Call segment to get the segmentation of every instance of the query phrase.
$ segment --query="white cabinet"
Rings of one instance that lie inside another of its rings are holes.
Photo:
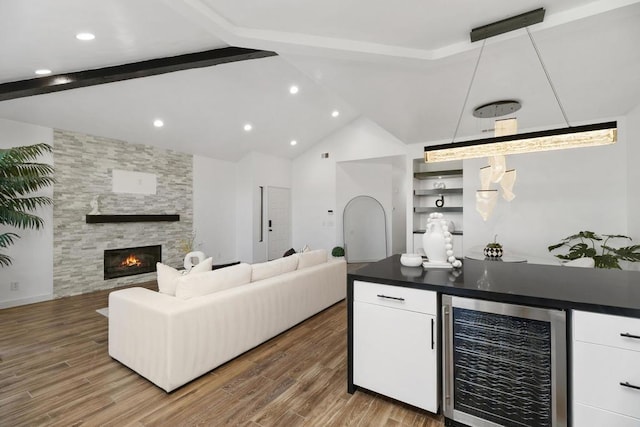
[[[436,321],[437,299],[435,292],[366,282],[354,281],[353,323],[353,384],[435,413],[438,408],[437,353],[438,342]]]
[[[596,425],[625,426],[640,426],[640,320],[631,318],[578,311],[573,311],[573,388],[573,427],[588,427]]]

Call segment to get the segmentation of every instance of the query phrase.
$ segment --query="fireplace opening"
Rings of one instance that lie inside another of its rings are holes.
[[[147,273],[156,271],[156,263],[161,261],[161,245],[153,245],[153,246],[113,249],[104,251],[104,280]]]

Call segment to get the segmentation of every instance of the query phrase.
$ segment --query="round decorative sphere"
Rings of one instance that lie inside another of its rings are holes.
[[[451,243],[447,243],[446,245],[445,243],[445,249],[449,250],[453,248],[453,245]]]
[[[503,249],[501,248],[497,248],[485,247],[484,249],[484,253],[485,257],[492,258],[501,258],[503,255]]]
[[[453,267],[458,268],[462,266],[462,262],[459,260],[455,260],[452,264]]]
[[[448,259],[449,262],[452,263],[456,261],[456,258],[454,256],[450,256]]]
[[[423,260],[422,261],[422,256],[419,254],[410,254],[406,253],[408,254],[402,254],[400,260],[401,264],[408,267],[415,267],[422,266]]]
[[[446,242],[444,243],[451,243],[452,239],[449,237],[445,237],[444,241]]]
[[[454,253],[453,250],[450,249],[446,251],[447,256],[453,256]]]

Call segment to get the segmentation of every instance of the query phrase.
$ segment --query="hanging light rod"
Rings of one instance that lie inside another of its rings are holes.
[[[424,162],[436,162],[502,155],[517,154],[573,148],[605,145],[615,143],[617,139],[617,121],[593,124],[504,136],[428,146],[424,146]]]
[[[542,22],[544,20],[545,10],[543,7],[535,10],[528,12],[479,27],[472,29],[470,35],[471,42],[483,40],[498,35],[512,31]]]

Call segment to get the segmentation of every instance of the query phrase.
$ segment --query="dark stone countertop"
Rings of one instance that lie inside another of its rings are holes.
[[[427,269],[420,267],[405,267],[400,264],[400,255],[394,255],[383,260],[368,265],[348,274],[349,281],[358,280],[430,290],[444,294],[489,300],[508,303],[560,309],[574,309],[618,315],[631,316],[640,318],[640,271],[613,270],[519,263],[465,259],[462,268],[457,270]]]

